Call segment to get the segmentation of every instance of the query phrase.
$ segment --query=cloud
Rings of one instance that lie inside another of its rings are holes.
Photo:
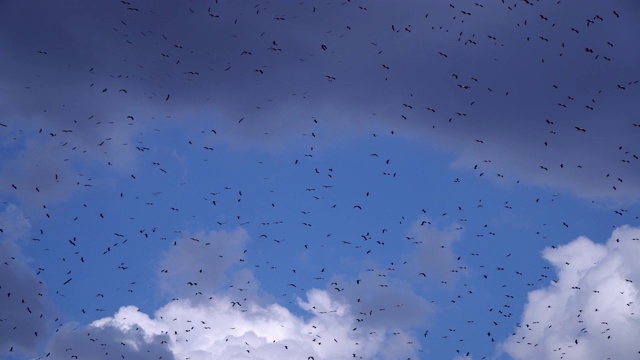
[[[411,253],[411,266],[416,276],[423,272],[426,278],[441,281],[451,281],[464,264],[457,260],[457,256],[454,250],[454,246],[455,242],[461,239],[462,233],[461,226],[454,224],[447,229],[440,229],[433,225],[426,217],[415,222],[411,227],[409,231],[410,240],[415,243],[415,247]]]
[[[224,283],[230,269],[235,265],[244,262],[244,251],[250,237],[243,228],[238,228],[232,231],[221,231],[199,232],[192,234],[187,234],[179,239],[175,240],[174,244],[163,256],[159,263],[162,271],[160,283],[162,290],[177,296],[193,295],[197,292],[208,294],[212,293]]]
[[[53,309],[51,305],[46,299],[46,287],[29,267],[16,242],[29,230],[29,224],[18,207],[9,204],[0,215],[0,227],[3,231],[3,238],[0,242],[0,293],[2,299],[2,308],[0,312],[0,347],[4,349],[14,347],[14,351],[33,352],[43,343],[49,334],[49,326],[52,321]]]
[[[568,359],[628,358],[636,356],[640,351],[637,341],[640,337],[640,265],[637,260],[640,256],[640,228],[625,226],[615,229],[605,244],[596,243],[585,237],[579,237],[566,245],[544,250],[543,257],[556,269],[557,277],[548,287],[530,292],[521,321],[513,336],[502,344],[502,350],[515,359],[563,358]]]
[[[612,4],[539,3],[514,10],[500,3],[480,7],[468,6],[474,16],[459,15],[465,4],[447,4],[407,1],[392,7],[372,4],[365,12],[352,3],[330,3],[317,5],[278,3],[257,6],[238,2],[184,6],[167,1],[129,6],[121,3],[87,4],[77,1],[59,7],[43,1],[36,3],[5,3],[0,21],[8,25],[0,35],[9,63],[2,71],[0,114],[14,128],[47,127],[47,131],[73,127],[73,140],[87,139],[87,149],[100,154],[102,149],[93,146],[111,135],[93,121],[123,121],[132,114],[140,132],[158,124],[157,119],[179,118],[191,128],[216,126],[223,140],[244,146],[279,146],[313,130],[326,134],[318,142],[361,135],[362,128],[416,138],[453,151],[459,157],[455,165],[467,169],[480,162],[481,172],[506,174],[507,178],[563,189],[585,197],[632,199],[640,198],[639,175],[633,170],[640,152],[636,144],[634,96],[639,89],[632,75],[640,55],[630,34],[638,32],[637,9],[623,1]],[[608,14],[587,30],[584,21],[595,13]],[[542,14],[567,26],[548,26],[552,21],[524,21]],[[594,54],[585,54],[584,44],[601,43]],[[203,33],[216,33],[205,43],[192,34]],[[127,149],[114,140],[110,154]],[[582,31],[567,35],[568,26],[574,26]],[[623,14],[617,19],[611,12],[612,6]],[[120,155],[118,163],[136,157]],[[407,24],[393,23],[392,19],[402,19]]]
[[[337,359],[350,358],[381,359],[415,356],[416,350],[411,344],[414,339],[406,334],[391,334],[382,327],[361,329],[348,305],[331,296],[324,290],[312,289],[307,292],[307,300],[298,299],[297,305],[307,313],[308,319],[294,315],[287,309],[276,303],[260,305],[250,300],[246,301],[225,295],[210,297],[206,302],[196,302],[189,299],[175,300],[162,307],[151,317],[133,306],[122,307],[114,316],[97,320],[85,327],[66,326],[56,334],[48,350],[54,358],[69,358],[70,354],[92,355],[94,359],[106,352],[113,354],[144,354],[145,358],[190,358],[194,360],[217,358],[224,359],[274,359],[293,358],[307,359],[310,355],[317,359]]]
[[[15,154],[7,157],[4,161],[0,161],[0,176],[4,181],[0,195],[12,195],[21,201],[21,205],[27,207],[27,211],[41,207],[43,203],[49,203],[67,198],[73,189],[74,180],[85,183],[87,179],[82,179],[75,174],[69,163],[65,159],[69,154],[60,150],[59,142],[44,137],[38,138],[24,136],[12,146]],[[9,144],[4,150],[9,152]]]
[[[15,197],[25,211],[29,213],[45,204],[50,204],[68,199],[72,193],[98,184],[91,180],[101,180],[101,176],[113,174],[131,173],[138,166],[136,149],[132,135],[142,127],[132,126],[124,126],[123,120],[117,122],[91,119],[77,123],[55,123],[55,116],[38,116],[36,120],[26,120],[27,114],[24,120],[16,123],[10,122],[0,135],[0,150],[5,156],[0,161],[0,177],[2,181],[0,188],[0,195]],[[124,118],[123,114],[114,109],[107,118],[119,117]],[[97,179],[92,178],[93,173],[97,175]],[[99,168],[102,172],[94,171]]]
[[[335,276],[325,290],[344,304],[348,304],[353,313],[357,315],[359,328],[376,329],[384,328],[390,331],[404,332],[417,326],[424,326],[428,321],[428,317],[435,311],[435,307],[420,295],[416,293],[413,287],[415,283],[403,279],[399,275],[404,273],[400,264],[386,268],[374,269],[358,274],[357,279],[345,280],[344,276]]]
[[[170,360],[176,358],[167,346],[169,335],[148,333],[147,328],[151,323],[150,319],[143,314],[134,313],[138,310],[133,307],[124,307],[115,315],[120,317],[120,322],[106,320],[95,325],[82,326],[75,324],[66,324],[57,329],[47,349],[48,359],[111,359],[115,358],[134,359],[157,359]]]
[[[96,320],[87,325],[66,324],[58,329],[46,350],[54,360],[72,356],[100,358],[110,355],[116,356],[173,359],[265,359],[299,358],[332,359],[352,358],[371,359],[391,359],[416,356],[419,351],[419,343],[408,329],[425,318],[429,305],[411,290],[410,285],[387,278],[388,287],[379,287],[375,274],[362,274],[362,285],[350,286],[342,293],[329,289],[312,288],[305,292],[306,298],[297,297],[290,304],[296,311],[283,307],[268,294],[263,294],[251,270],[243,266],[244,249],[250,239],[245,229],[238,228],[231,231],[214,231],[186,234],[166,251],[159,265],[163,271],[160,280],[163,289],[174,298],[151,315],[145,313],[133,305],[123,306],[112,316]]]

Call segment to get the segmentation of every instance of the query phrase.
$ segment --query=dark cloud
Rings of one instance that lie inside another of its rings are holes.
[[[20,3],[5,4],[2,40],[10,59],[3,71],[5,101],[3,116],[14,126],[74,127],[77,137],[97,142],[106,136],[88,117],[93,115],[103,121],[126,121],[126,113],[150,125],[168,116],[197,127],[216,127],[227,132],[227,140],[245,143],[274,144],[311,129],[313,116],[330,139],[350,136],[365,127],[373,132],[394,130],[398,135],[413,136],[452,150],[459,155],[459,165],[466,169],[484,158],[486,172],[508,174],[509,178],[568,190],[585,197],[635,199],[640,194],[638,172],[633,170],[640,152],[634,139],[640,129],[633,126],[640,54],[630,34],[638,32],[638,9],[627,1],[612,3],[491,3],[481,7],[467,3],[438,4],[407,2],[391,7],[375,3],[362,8],[351,2],[254,4],[246,2],[177,4],[169,2],[153,3]]]
[[[0,227],[3,231],[3,238],[0,242],[0,295],[3,299],[0,311],[0,347],[5,350],[14,347],[14,351],[33,352],[47,340],[54,315],[52,305],[46,300],[47,288],[30,267],[21,252],[16,242],[24,233],[28,227],[28,222],[22,215],[19,209],[10,205],[0,215]]]
[[[109,174],[105,169],[132,174],[141,157],[135,147],[158,148],[163,140],[201,140],[215,131],[218,144],[278,151],[312,133],[315,149],[368,136],[394,136],[421,142],[455,154],[454,168],[506,184],[525,183],[567,191],[581,197],[620,203],[640,200],[640,186],[637,103],[640,55],[636,34],[640,33],[640,10],[634,0],[570,2],[503,1],[486,3],[405,1],[396,3],[343,1],[254,3],[246,1],[137,2],[71,1],[60,3],[39,0],[28,2],[0,2],[0,44],[4,65],[0,70],[0,152],[0,193],[29,211],[68,197],[76,190],[92,186],[91,179]],[[335,353],[352,353],[356,341],[371,345],[371,354],[385,347],[390,358],[412,350],[410,333],[389,337],[389,329],[402,331],[425,322],[433,307],[410,286],[423,286],[422,278],[450,281],[461,264],[452,246],[462,231],[414,226],[410,231],[413,252],[408,263],[380,266],[345,282],[340,277],[324,291],[313,289],[297,304],[316,322],[324,325],[323,334],[341,335]],[[175,243],[160,262],[161,288],[182,299],[165,306],[185,322],[199,315],[200,299],[211,301],[230,277],[230,296],[204,314],[211,317],[245,306],[226,321],[216,341],[227,342],[222,333],[244,320],[246,332],[235,337],[226,354],[244,353],[247,339],[280,359],[284,350],[267,341],[277,321],[293,325],[282,338],[303,344],[300,355],[306,354],[308,321],[293,316],[263,292],[248,265],[234,272],[243,261],[248,234],[241,230],[233,232],[190,232]],[[51,310],[45,299],[46,289],[15,245],[29,223],[14,215],[0,225],[9,236],[0,243],[0,296],[5,297],[0,314],[0,345],[25,351],[40,348],[51,324]],[[134,311],[135,317],[149,322],[143,325],[121,319],[89,325],[66,324],[55,333],[48,349],[53,358],[86,357],[173,358],[163,342],[177,338],[154,330],[171,328],[166,319],[150,320]],[[188,347],[183,354],[208,354]],[[182,163],[180,151],[174,146],[172,155]],[[394,271],[413,278],[401,282]],[[380,333],[368,338],[364,330]],[[252,305],[255,313],[243,314]]]

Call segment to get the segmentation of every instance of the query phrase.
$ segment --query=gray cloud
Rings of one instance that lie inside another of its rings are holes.
[[[174,359],[175,357],[166,344],[169,336],[165,334],[147,334],[143,325],[133,324],[126,328],[119,328],[115,326],[82,326],[75,324],[66,324],[58,329],[54,335],[47,349],[47,358],[56,359],[68,359],[72,358],[85,359],[110,359],[114,358],[135,359]]]
[[[249,240],[249,236],[244,229],[238,228],[232,231],[215,231],[194,233],[175,240],[174,245],[165,253],[160,261],[161,273],[160,282],[163,290],[173,295],[182,296],[192,296],[196,293],[210,294],[218,290],[230,273],[229,272],[234,265],[243,263],[245,245]]]
[[[360,274],[357,280],[353,280],[348,283],[337,280],[337,284],[327,288],[327,291],[334,293],[352,308],[354,313],[360,320],[358,326],[368,329],[379,329],[384,328],[399,331],[406,331],[415,326],[429,323],[429,316],[435,312],[435,307],[415,291],[411,283],[400,279],[393,273],[396,269],[389,271],[370,271]]]
[[[54,314],[52,305],[46,300],[46,287],[29,266],[17,243],[28,229],[29,225],[19,209],[10,204],[0,215],[0,227],[3,231],[3,237],[0,241],[0,295],[3,299],[0,311],[0,347],[7,350],[15,347],[14,352],[20,351],[31,354],[47,340]]]
[[[437,282],[454,280],[456,274],[465,264],[457,260],[457,256],[454,249],[454,243],[461,239],[463,230],[460,225],[453,224],[447,229],[438,229],[436,225],[432,225],[430,220],[426,218],[422,218],[411,226],[409,233],[410,240],[416,245],[411,253],[411,262],[410,267],[413,272],[412,276],[422,276],[428,280]]]
[[[225,141],[271,145],[313,130],[315,116],[329,143],[366,128],[373,132],[396,130],[397,135],[416,137],[449,149],[459,155],[458,165],[466,169],[486,158],[482,171],[504,173],[511,179],[564,189],[581,196],[633,200],[640,194],[638,173],[632,170],[640,153],[635,141],[633,97],[638,92],[636,66],[640,55],[629,34],[638,29],[638,9],[628,2],[578,5],[572,3],[490,4],[480,7],[465,3],[433,4],[407,2],[391,7],[370,3],[365,11],[352,3],[305,4],[193,3],[186,7],[168,2],[148,4],[78,3],[5,4],[3,23],[9,24],[0,38],[12,59],[3,74],[6,97],[4,115],[13,127],[45,127],[58,130],[73,125],[78,137],[101,141],[104,131],[86,120],[91,114],[103,121],[126,121],[126,114],[134,115],[137,123],[152,126],[161,118],[188,118],[189,127],[216,128],[226,134]],[[32,119],[26,124],[16,119]]]

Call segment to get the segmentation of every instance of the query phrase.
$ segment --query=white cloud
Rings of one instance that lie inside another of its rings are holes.
[[[554,358],[577,359],[630,358],[640,354],[640,292],[637,285],[640,281],[640,229],[624,226],[615,230],[605,244],[598,244],[585,237],[579,237],[565,246],[544,249],[543,257],[552,264],[557,273],[557,279],[547,287],[530,292],[522,319],[517,330],[502,346],[503,350],[515,359],[529,359]]]
[[[210,297],[207,301],[194,301],[187,299],[173,301],[162,307],[151,317],[132,306],[124,306],[113,316],[95,321],[88,326],[75,329],[68,327],[56,334],[49,350],[54,359],[69,357],[72,352],[85,351],[89,353],[90,346],[101,351],[141,353],[168,354],[180,359],[189,358],[193,360],[208,359],[307,359],[310,355],[317,359],[340,359],[356,357],[366,359],[388,359],[415,356],[412,337],[406,334],[391,334],[383,328],[361,328],[352,313],[349,305],[334,298],[324,290],[313,289],[307,292],[307,300],[299,299],[298,306],[309,313],[308,320],[293,314],[287,309],[276,303],[261,305],[249,300],[236,299],[226,295]],[[88,338],[98,338],[94,342],[84,338],[89,332]]]
[[[60,359],[69,359],[75,356],[79,359],[111,359],[115,358],[134,359],[157,359],[170,360],[175,358],[168,348],[168,335],[148,334],[146,326],[138,325],[127,326],[123,323],[112,322],[107,325],[99,326],[80,326],[76,324],[66,324],[58,329],[48,347],[46,358],[55,360]],[[144,314],[129,316],[129,312],[136,312],[135,307],[126,307],[121,309],[117,316],[128,316],[125,320],[132,318],[148,326],[150,321],[144,322]]]

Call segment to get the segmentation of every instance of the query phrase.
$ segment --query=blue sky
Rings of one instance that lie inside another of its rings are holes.
[[[150,359],[347,359],[552,359],[629,358],[638,354],[640,283],[640,183],[637,108],[640,52],[636,46],[640,9],[633,1],[587,2],[506,1],[502,2],[358,2],[337,2],[91,2],[0,2],[0,48],[4,55],[0,73],[0,286],[0,357],[10,359]]]

